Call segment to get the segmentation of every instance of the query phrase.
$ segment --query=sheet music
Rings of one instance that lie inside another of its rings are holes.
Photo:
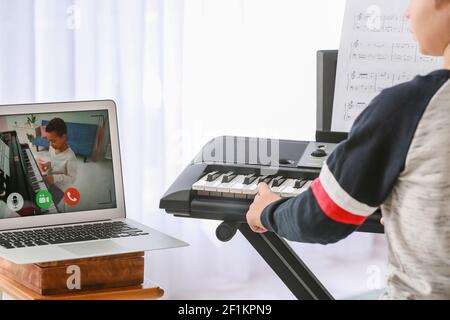
[[[10,160],[9,162],[10,149],[8,145],[2,140],[0,138],[0,170],[1,170],[8,176],[10,176]]]
[[[349,132],[355,119],[382,90],[410,80],[419,74],[423,75],[441,68],[443,62],[441,58],[430,57],[420,54],[418,46],[411,31],[409,22],[404,13],[409,4],[410,0],[347,0],[345,15],[338,61],[332,123],[332,131]]]

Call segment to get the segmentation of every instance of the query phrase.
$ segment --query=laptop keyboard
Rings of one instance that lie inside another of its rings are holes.
[[[7,249],[23,248],[28,247],[41,246],[68,243],[88,241],[103,239],[120,238],[139,236],[148,234],[141,230],[128,225],[120,221],[110,222],[59,227],[40,229],[16,231],[4,232],[0,233],[0,246]]]

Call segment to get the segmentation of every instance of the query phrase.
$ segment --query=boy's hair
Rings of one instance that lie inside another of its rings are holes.
[[[47,133],[51,132],[55,132],[57,135],[57,136],[61,137],[66,134],[67,134],[67,128],[66,124],[63,119],[57,118],[55,118],[51,120],[46,127],[46,131]]]

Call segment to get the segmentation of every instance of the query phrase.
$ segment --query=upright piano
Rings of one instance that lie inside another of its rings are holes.
[[[180,217],[218,220],[224,222],[216,229],[216,235],[220,241],[227,241],[233,238],[238,230],[242,233],[298,299],[332,299],[332,296],[285,241],[273,233],[257,234],[252,232],[246,222],[246,213],[256,194],[257,185],[261,182],[268,183],[272,191],[283,197],[295,197],[304,192],[319,175],[323,164],[339,143],[347,138],[347,133],[331,132],[331,126],[338,51],[318,51],[317,58],[317,96],[317,122],[316,141],[295,141],[240,137],[219,137],[208,142],[201,151],[176,180],[160,201],[160,207],[170,214]],[[384,227],[380,224],[381,212],[376,212],[358,230],[359,232],[382,233]]]
[[[0,200],[6,203],[9,195],[13,193],[18,193],[24,198],[24,207],[16,213],[21,216],[29,216],[56,213],[58,213],[57,207],[53,204],[47,209],[40,209],[35,202],[36,194],[43,190],[48,190],[48,187],[40,171],[33,155],[27,143],[20,143],[16,131],[0,132]]]

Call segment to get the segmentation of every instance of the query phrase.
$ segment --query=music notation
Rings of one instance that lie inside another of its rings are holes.
[[[394,86],[410,80],[414,77],[414,74],[404,72],[400,73],[382,72],[360,72],[355,70],[348,74],[347,75],[347,85],[346,89],[350,92],[359,91],[375,93],[379,93],[383,90]]]
[[[418,63],[428,63],[433,64],[437,63],[439,59],[435,57],[426,56],[420,53],[417,44],[411,43],[373,42],[365,42],[357,40],[350,44],[350,53],[349,60],[367,61],[366,62],[375,60],[378,61],[403,62]]]
[[[353,120],[368,106],[367,102],[361,101],[354,101],[352,100],[345,103],[344,120],[344,121]]]
[[[408,19],[403,15],[380,15],[375,12],[370,13],[360,13],[354,16],[353,30],[360,32],[376,32],[399,33],[412,33]]]
[[[375,96],[385,89],[411,80],[417,75],[423,75],[440,68],[442,63],[442,59],[423,55],[413,37],[408,19],[404,16],[404,12],[409,4],[409,0],[348,0],[344,19],[344,23],[338,61],[332,123],[332,131],[348,132],[357,116],[368,106]]]

